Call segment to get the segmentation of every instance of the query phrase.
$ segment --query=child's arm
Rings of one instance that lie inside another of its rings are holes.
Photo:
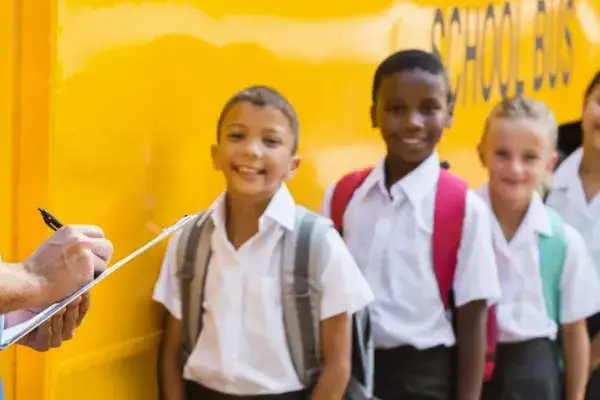
[[[342,399],[344,393],[349,380],[351,367],[351,337],[350,318],[347,313],[342,313],[321,321],[320,325],[321,335],[321,341],[323,364],[323,369],[316,386],[312,394],[312,399],[319,400]]]
[[[565,236],[567,243],[567,249],[561,277],[560,296],[560,320],[562,339],[562,349],[565,365],[566,400],[584,398],[590,367],[590,343],[585,320],[599,311],[600,307],[600,285],[593,261],[581,236],[574,228],[565,224]]]
[[[176,232],[170,239],[163,261],[160,273],[153,292],[153,299],[165,307],[163,330],[163,336],[159,352],[159,383],[163,400],[185,400],[185,395],[183,383],[182,346],[181,324],[180,319],[182,314],[178,280],[176,273],[176,249],[180,233]]]
[[[467,303],[457,309],[457,329],[458,373],[457,386],[458,400],[475,400],[480,398],[482,388],[483,374],[485,363],[486,341],[487,311],[487,302],[484,300],[478,300]]]
[[[160,380],[162,396],[162,400],[185,400],[182,365],[181,362],[182,358],[181,329],[181,322],[173,317],[169,312],[165,312],[165,320],[163,338],[160,349]]]
[[[462,235],[459,248],[453,286],[457,325],[456,330],[457,351],[458,355],[456,397],[460,400],[480,400],[484,373],[487,338],[487,315],[489,305],[494,303],[500,296],[500,288],[496,265],[492,234],[492,215],[488,206],[473,192],[469,191],[467,195],[466,207]]]
[[[598,313],[586,319],[588,334],[591,339],[591,345],[590,368],[590,374],[594,372],[600,365],[600,313]]]
[[[585,320],[561,326],[562,344],[562,349],[564,357],[565,369],[566,400],[584,400],[586,388],[589,375],[590,355],[590,345]]]
[[[365,308],[374,298],[373,294],[340,235],[332,228],[325,237],[328,251],[321,252],[322,258],[318,259],[325,264],[322,268],[321,283],[322,296],[320,311],[321,316],[320,331],[323,364],[324,368],[322,373],[312,394],[312,399],[342,400],[351,374],[352,346],[352,339],[351,316],[356,312]]]

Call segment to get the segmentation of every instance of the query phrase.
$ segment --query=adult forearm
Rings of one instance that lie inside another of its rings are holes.
[[[0,314],[5,314],[10,312],[41,305],[40,286],[40,278],[28,272],[22,264],[0,263]]]

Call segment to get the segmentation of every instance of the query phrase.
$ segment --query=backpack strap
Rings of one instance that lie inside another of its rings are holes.
[[[364,181],[372,171],[372,167],[352,172],[342,177],[335,185],[331,199],[330,210],[330,217],[333,222],[336,229],[341,235],[343,231],[343,217],[350,200],[355,191]]]
[[[294,230],[285,233],[284,240],[281,277],[282,281],[282,292],[283,314],[288,345],[293,363],[301,382],[308,388],[312,388],[316,383],[321,371],[320,330],[322,289],[320,283],[323,270],[327,264],[329,256],[329,250],[325,236],[332,227],[330,221],[300,206],[296,206],[295,225]]]
[[[443,304],[446,309],[452,308],[451,299],[453,284],[457,261],[457,256],[462,235],[463,223],[466,210],[466,198],[468,187],[466,182],[451,174],[445,169],[440,169],[440,174],[435,199],[432,245],[434,270]]]
[[[369,400],[373,398],[374,346],[371,329],[370,310],[366,307],[352,314],[352,348],[351,357],[352,371],[344,397],[347,400]],[[346,209],[354,193],[362,184],[372,171],[372,166],[345,175],[335,184],[330,203],[330,218],[339,234],[343,237],[343,220]]]
[[[442,301],[447,311],[454,309],[453,298],[453,285],[463,228],[463,223],[466,212],[466,200],[468,189],[468,183],[450,173],[442,167],[436,191],[432,245],[434,270]],[[487,320],[486,362],[484,372],[484,380],[489,381],[492,376],[495,364],[495,352],[497,340],[496,327],[496,308],[493,306],[488,309]]]
[[[550,318],[551,318],[560,326],[560,287],[564,262],[566,257],[567,249],[567,242],[565,232],[564,222],[557,212],[546,206],[547,213],[552,231],[551,235],[539,234],[539,249],[540,269],[543,293],[547,311]]]
[[[182,362],[185,363],[191,354],[202,329],[203,315],[204,284],[206,276],[207,268],[211,253],[211,238],[214,227],[210,212],[201,212],[183,228],[177,247],[177,275],[180,285],[182,312],[182,333],[183,347]]]
[[[344,399],[349,400],[371,400],[373,397],[374,371],[374,344],[371,331],[370,313],[368,306],[352,314],[352,367],[350,379],[346,391]]]
[[[551,235],[539,234],[539,260],[543,294],[548,316],[556,322],[557,326],[560,327],[560,286],[562,278],[562,273],[567,251],[567,241],[565,233],[565,228],[563,220],[557,212],[549,207],[546,207],[547,213],[552,231]],[[561,371],[564,369],[564,361],[561,349],[560,328],[559,327],[555,347],[558,366]]]

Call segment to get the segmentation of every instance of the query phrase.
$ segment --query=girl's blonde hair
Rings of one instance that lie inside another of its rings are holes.
[[[523,95],[518,95],[513,97],[505,98],[492,109],[485,122],[483,135],[480,142],[480,147],[485,142],[491,123],[494,118],[513,120],[526,120],[534,123],[545,136],[548,145],[552,152],[556,151],[558,140],[558,125],[554,113],[542,102],[530,98]],[[543,197],[552,189],[553,183],[553,174],[549,172],[538,183],[537,190]]]

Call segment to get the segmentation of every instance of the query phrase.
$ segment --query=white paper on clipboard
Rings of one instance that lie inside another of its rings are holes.
[[[106,278],[120,268],[182,227],[186,223],[196,216],[192,215],[181,219],[173,225],[165,229],[157,236],[149,242],[114,264],[108,268],[94,280],[67,298],[48,307],[32,318],[22,323],[9,328],[4,329],[0,341],[0,350],[4,349],[17,342],[22,338],[44,322],[53,316],[72,301]]]

